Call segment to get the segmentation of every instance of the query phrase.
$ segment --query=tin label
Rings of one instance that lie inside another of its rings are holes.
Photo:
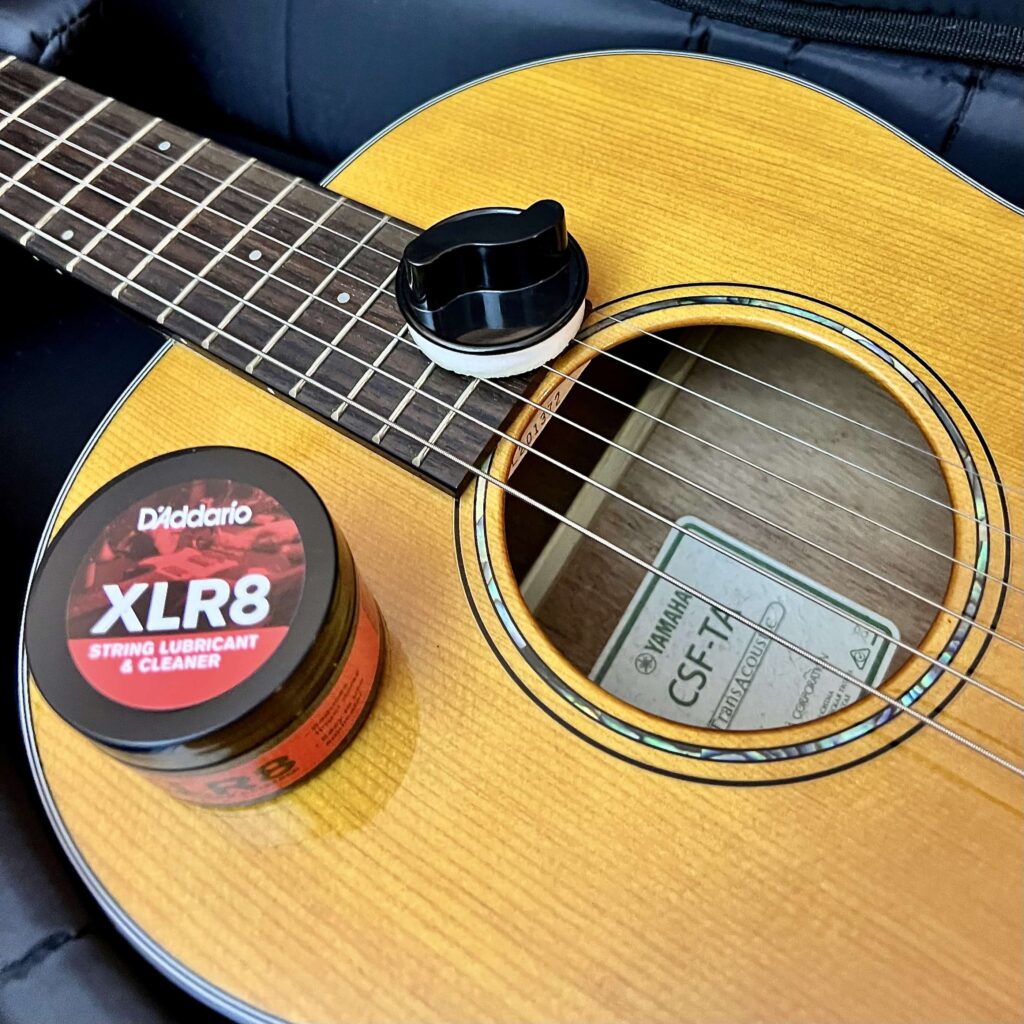
[[[649,572],[596,662],[591,677],[605,689],[638,708],[678,722],[717,729],[766,729],[811,721],[846,706],[864,695],[862,688],[839,677]],[[694,517],[682,517],[666,539],[654,564],[660,569],[874,688],[884,679],[900,635],[894,623],[789,568]],[[765,576],[752,565],[779,577]]]
[[[107,525],[88,550],[72,584],[66,611],[66,640],[71,657],[82,676],[101,694],[128,707],[150,710],[172,710],[196,705],[217,697],[241,683],[268,660],[286,636],[299,603],[306,574],[304,546],[295,521],[275,498],[258,488],[224,479],[194,480],[163,489],[130,506]]]
[[[284,738],[262,753],[226,768],[192,774],[144,771],[148,778],[180,799],[211,806],[234,806],[264,799],[296,783],[320,766],[333,752],[349,738],[360,722],[372,696],[381,661],[381,625],[377,606],[363,584],[359,584],[359,608],[352,645],[337,678],[317,707]]]

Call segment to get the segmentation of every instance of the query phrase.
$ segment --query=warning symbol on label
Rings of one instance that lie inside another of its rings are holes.
[[[859,669],[864,669],[871,652],[870,648],[864,647],[865,648],[854,649],[849,652],[854,662]]]

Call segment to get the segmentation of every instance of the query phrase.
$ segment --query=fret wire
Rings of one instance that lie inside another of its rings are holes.
[[[824,456],[929,502],[958,517],[977,523],[977,516],[942,501],[812,443],[681,384],[669,381],[674,388],[770,431]],[[753,463],[730,451],[642,410],[635,410],[645,417],[653,419],[731,458],[754,468],[886,531],[968,569],[973,568],[969,563],[939,551],[927,544],[809,489]],[[661,342],[667,346],[690,354],[820,410],[885,437],[890,435],[739,370],[654,332],[638,328],[639,334]],[[602,355],[656,379],[660,379],[658,373],[639,366],[608,349],[599,348],[576,336],[574,342],[593,352],[595,356]],[[992,484],[1004,492],[1023,493],[1021,489],[974,471],[979,479]],[[928,450],[919,448],[908,442],[908,446],[940,463],[962,469],[959,464]],[[586,382],[573,378],[581,386],[619,404],[628,404]],[[1011,530],[993,525],[991,530],[1017,541],[1024,539],[1013,534]],[[567,380],[569,376],[548,363],[543,367]],[[628,325],[627,321],[610,314],[603,314],[616,323]],[[370,326],[385,330],[377,325],[367,322]]]
[[[425,393],[422,389],[437,365],[428,360],[427,364],[415,382],[408,389],[405,394],[372,438],[373,443],[380,445],[388,431],[397,421],[400,416],[416,396]]]
[[[345,411],[350,401],[356,397],[367,383],[374,377],[375,373],[393,352],[408,330],[407,323],[390,340],[357,380],[346,394],[345,399],[330,414],[331,419],[338,422]],[[314,373],[309,372],[311,379]]]
[[[418,468],[422,466],[423,461],[431,452],[429,445],[436,442],[481,382],[481,378],[473,378],[465,387],[441,421],[431,434],[427,443],[422,446],[420,450],[412,460],[412,464]]]
[[[894,708],[938,729],[942,732],[1018,774],[1024,776],[1024,770],[988,751],[885,693],[874,688],[834,665],[775,633],[763,625],[747,618],[728,606],[683,583],[662,570],[573,521],[565,518],[565,523],[598,543],[613,550],[640,567],[652,572],[707,604],[727,614],[754,631],[764,635],[828,672],[852,683],[869,695],[884,701]],[[976,687],[1016,706],[1016,702],[978,680],[906,643],[892,638],[868,624],[866,628],[890,642],[968,684]],[[491,482],[500,489],[554,516],[561,515],[537,500],[438,446],[431,443],[431,449],[463,467],[470,473]],[[535,451],[520,438],[515,438],[486,424],[482,424],[493,433],[498,434],[516,446],[551,461],[557,466],[603,490],[614,492],[571,467],[561,464],[542,451]],[[767,568],[763,568],[726,548],[721,548],[712,541],[700,538],[701,542],[718,550],[732,561],[740,562],[759,574],[776,581],[791,589],[793,585]],[[385,421],[383,415],[353,401],[352,406],[379,421]],[[251,351],[253,346],[224,330],[224,337]],[[414,440],[423,443],[423,439],[396,422],[395,429]],[[268,354],[265,358],[291,374],[297,371]],[[179,311],[205,328],[211,326],[186,310]],[[308,382],[330,394],[337,394],[319,382],[308,378]],[[55,244],[72,252],[76,251],[62,242],[52,240]],[[14,215],[9,216],[34,231],[31,225]],[[91,257],[85,259],[101,269],[107,269]],[[810,599],[824,606],[825,601],[810,594]],[[997,638],[1013,643],[1010,638],[995,634]],[[156,292],[149,292],[152,297],[164,301]],[[475,418],[463,412],[463,416],[476,422]],[[140,291],[148,292],[143,286],[137,285]],[[976,628],[985,629],[972,621]],[[841,609],[839,614],[849,618]],[[436,397],[425,393],[431,400]],[[633,500],[620,495],[623,500]],[[657,515],[651,509],[648,514]],[[675,523],[668,523],[674,529]]]
[[[196,202],[192,198],[170,187],[164,181],[159,189],[190,204]],[[146,182],[150,180],[146,175],[117,163],[112,163],[113,168]],[[301,255],[310,260],[333,269],[335,265],[322,257],[304,250],[300,250]],[[212,214],[230,223],[244,227],[244,222],[220,210],[210,209]],[[357,243],[361,240],[323,224],[322,229],[352,243]],[[67,145],[92,158],[102,159],[98,154],[76,143],[72,140],[67,140]],[[366,244],[365,249],[397,263],[399,258],[381,249]],[[173,229],[174,224],[140,208],[136,212]],[[78,183],[80,179],[70,172],[51,164],[45,164],[53,171]],[[186,237],[191,238],[215,250],[221,248],[216,244],[188,232],[182,232]],[[251,232],[272,242],[280,243],[279,239],[254,226]],[[94,185],[89,185],[93,190],[119,203],[126,201]],[[305,223],[309,223],[309,219],[279,206],[279,212]],[[55,137],[55,133],[27,121],[25,123],[35,131]],[[31,155],[10,143],[0,140],[0,143],[30,159]],[[326,192],[315,187],[304,181],[300,181],[301,187],[312,192]],[[212,180],[218,180],[214,176],[190,166],[189,170]],[[305,290],[289,281],[277,278],[284,284],[306,294]],[[259,200],[259,197],[235,186],[232,190]],[[371,287],[375,287],[374,283],[352,274],[355,279]],[[392,226],[402,227],[391,218],[389,222]],[[230,254],[232,258],[244,263],[241,258]],[[99,129],[98,123],[91,126]],[[112,159],[116,154],[112,154],[108,159]]]
[[[172,301],[159,315],[156,319],[162,325],[170,314],[175,311],[174,307],[180,304],[203,280],[206,276],[250,230],[253,225],[269,212],[273,204],[289,192],[300,179],[293,178],[271,202],[266,204],[253,215],[248,224],[242,226],[222,249],[218,249],[207,263],[185,284]],[[238,298],[224,289],[217,288],[232,298]],[[210,287],[218,287],[210,282]]]
[[[411,235],[415,235],[419,233],[418,229],[394,220],[389,221],[396,229]],[[261,164],[262,169],[282,180],[287,175],[271,165]],[[243,195],[262,202],[262,197],[241,187],[236,186],[234,190]],[[152,146],[144,145],[140,147],[160,159],[167,159],[166,154],[159,151]],[[286,214],[307,223],[311,222],[309,217],[290,210],[282,210]],[[336,229],[328,227],[324,229],[350,241],[356,240]],[[215,180],[219,180],[216,176],[197,168],[192,168],[196,174]],[[311,191],[318,192],[323,190],[310,183],[300,179],[300,184]],[[101,124],[96,127],[113,136],[117,135],[116,129]],[[375,250],[390,259],[398,259],[392,254]],[[129,173],[136,173],[126,168]]]
[[[137,208],[138,204],[143,201],[177,170],[186,164],[189,159],[210,141],[205,138],[201,138],[178,157],[142,190],[123,206],[105,226],[82,247],[77,254],[64,268],[70,273],[85,254],[89,253]]]
[[[329,343],[321,339],[307,332],[301,331],[324,347],[320,357],[314,361],[314,369],[319,366],[329,353],[348,332],[355,326],[356,322],[361,322],[380,331],[382,331],[392,337],[386,329],[377,324],[365,320],[361,320],[361,314],[365,313],[380,296],[382,294],[392,295],[387,290],[387,286],[394,278],[397,271],[397,266],[383,281],[376,285],[373,285],[369,282],[365,282],[368,286],[373,287],[374,291],[360,308],[354,314],[344,310],[344,315],[350,318],[348,321]],[[162,323],[173,310],[173,306],[179,304],[184,297],[199,283],[197,279],[193,279],[186,284],[180,291],[173,301],[171,307],[166,306],[157,320]],[[237,257],[225,250],[218,249],[213,244],[201,239],[196,239],[215,251],[213,258],[199,272],[199,276],[205,275],[214,264],[223,256],[228,255],[240,262],[245,263]],[[276,204],[300,179],[293,179],[293,181],[275,197],[265,209],[256,213],[253,218],[253,222],[257,220]],[[345,255],[337,267],[332,268],[332,274],[325,278],[321,284],[324,285],[329,281],[337,269],[344,266],[356,255],[361,246],[357,243],[356,247]],[[368,239],[385,224],[390,222],[390,218],[384,215],[381,220],[374,224],[364,237],[364,239]],[[167,264],[173,269],[178,269],[177,265],[173,263],[165,257],[155,252],[150,254],[155,258]],[[237,297],[230,292],[212,282],[207,282],[210,287],[227,295],[231,298]],[[128,244],[141,250],[145,247],[130,238],[124,237],[122,240]],[[233,245],[237,243],[238,239],[246,233],[246,228],[243,226],[229,245]],[[332,205],[332,209],[336,209],[345,199],[345,197],[339,197]],[[87,216],[81,215],[80,219],[96,224],[97,228],[102,226]],[[282,279],[276,278],[284,284],[288,285],[305,294],[303,290]],[[282,322],[286,329],[283,319],[267,311],[267,315]],[[153,219],[160,220],[152,215],[140,210],[138,212]],[[113,276],[123,276],[123,274],[116,273],[110,268],[106,268],[108,272],[113,274]],[[36,191],[30,187],[23,184],[19,186],[31,192]],[[22,152],[8,143],[1,143],[13,150]],[[47,220],[57,211],[53,210],[49,214],[43,221]],[[93,260],[89,260],[89,262],[94,262],[98,267],[103,265]],[[59,171],[59,172],[71,177],[67,172]],[[41,198],[48,198],[38,192]],[[114,197],[110,197],[118,201],[124,202]],[[32,231],[25,233],[30,235]],[[49,239],[53,242],[57,239]],[[162,302],[167,303],[165,298]],[[333,304],[330,308],[334,309]],[[71,192],[75,192],[74,188]]]
[[[45,158],[52,152],[69,139],[70,135],[77,131],[87,123],[93,117],[114,101],[109,97],[102,99],[61,133],[53,137],[39,152],[34,155],[0,187],[0,198],[4,195],[11,187],[27,174],[41,165],[45,164]]]
[[[312,377],[315,372],[329,356],[333,352],[342,350],[337,347],[358,322],[377,326],[363,319],[364,315],[379,298],[388,283],[393,280],[397,273],[397,266],[375,289],[365,301],[354,313],[343,311],[350,318],[326,345],[309,366],[306,372],[307,376]],[[297,397],[305,383],[301,378],[289,391],[290,397]],[[311,335],[323,345],[323,341]],[[342,355],[350,355],[342,351]],[[389,334],[384,328],[379,328]]]
[[[276,281],[281,280],[273,276],[274,272],[281,267],[286,260],[295,253],[298,249],[320,225],[320,223],[348,201],[345,196],[338,196],[316,222],[309,226],[298,239],[288,245],[271,265],[260,273],[255,281],[224,319],[225,324],[239,311],[256,292],[272,278]],[[288,319],[292,323],[320,292],[330,278],[329,274],[315,292],[308,296],[299,307]],[[208,348],[215,331],[201,343]],[[287,329],[282,326],[281,331]]]
[[[167,227],[171,230],[172,239],[176,232],[205,246],[215,253],[222,253],[225,258],[231,259],[246,267],[252,265],[232,252],[225,252],[218,244],[183,229],[189,218],[177,225],[146,210],[136,209],[136,213]],[[296,249],[298,254],[311,261],[328,267],[332,273],[338,269],[338,265],[301,249]],[[121,205],[128,201],[89,182],[89,189]],[[71,181],[76,183],[81,180],[70,172],[54,165],[43,162],[42,165],[47,167],[55,173],[67,178]],[[300,285],[281,277],[272,278],[281,284],[298,292],[303,296],[308,295],[307,290]],[[161,184],[160,189],[191,204],[196,201],[189,197],[167,187],[166,182]],[[244,223],[218,210],[211,209],[210,212],[224,220],[238,225],[245,229]],[[14,152],[31,160],[31,154],[12,144],[0,139],[0,144]],[[152,252],[147,254],[139,268],[139,272],[163,249],[162,244],[154,248]],[[354,280],[366,285],[372,289],[378,287],[375,283],[346,270],[347,274]],[[281,244],[280,240],[260,230],[255,224],[252,228],[252,234],[258,234],[277,244]],[[368,245],[360,245],[366,250],[390,259],[395,259],[391,255]],[[147,180],[145,176],[118,165],[114,165],[118,169],[134,175],[142,180]],[[337,198],[334,208],[341,204],[340,200],[351,203],[349,199],[334,193],[323,193]],[[210,195],[200,202],[197,212],[201,212],[205,205],[217,196]],[[335,231],[340,237],[353,242],[358,248],[363,240],[351,238],[347,235],[343,235]],[[94,157],[98,156],[69,141],[68,144]],[[247,167],[257,162],[255,158],[248,158],[243,167]],[[118,297],[128,281],[122,281],[118,286]],[[71,191],[60,201],[64,203],[69,195],[73,199],[75,190]],[[53,136],[54,134],[40,127],[39,131]],[[368,234],[373,234],[380,226],[379,222]],[[48,197],[41,193],[37,193],[43,199],[52,202]],[[129,281],[134,280],[134,274],[129,276]],[[384,294],[392,295],[394,294],[385,290]],[[387,218],[388,223],[394,223],[391,219]]]
[[[28,111],[48,94],[66,80],[63,76],[58,76],[31,95],[22,103],[0,119],[0,132],[15,120],[22,120],[21,115]],[[18,178],[32,168],[39,157],[33,158],[33,154],[25,153],[28,158],[28,163],[19,168]],[[5,184],[4,193],[14,184],[14,179]],[[0,142],[10,149],[15,149],[0,138]],[[4,62],[3,67],[10,63],[13,57]],[[34,127],[30,121],[23,122],[30,127]],[[43,197],[50,203],[49,197]],[[24,244],[20,238],[19,243]]]
[[[32,227],[19,238],[19,243],[24,245],[35,230],[40,230],[62,209],[67,209],[70,201],[75,198],[86,188],[90,187],[91,183],[96,177],[113,164],[117,157],[127,150],[156,125],[160,123],[160,118],[153,117],[119,147],[105,157],[100,158],[99,162],[92,169],[79,179],[76,184],[64,194],[54,207],[32,225]]]
[[[230,190],[264,204],[264,199],[246,188],[235,185]],[[359,241],[335,227],[324,225],[324,230],[351,243]],[[138,145],[139,149],[161,160],[168,160],[167,155],[156,150],[152,146],[143,144]],[[143,181],[151,181],[146,175],[131,168],[118,164],[118,169]],[[122,138],[121,133],[111,127],[96,123],[91,127],[117,138]],[[293,210],[281,208],[281,212],[304,223],[311,223],[310,218]],[[305,180],[299,179],[300,186],[314,194],[319,194],[326,190],[318,187]],[[192,166],[189,171],[214,181],[220,180],[216,175]],[[399,230],[412,234],[417,233],[417,229],[403,224],[393,219],[389,222]],[[94,158],[99,156],[87,148],[69,140],[69,144],[86,155]],[[379,255],[396,262],[398,257],[381,249],[368,248]],[[218,210],[211,211],[234,224],[241,224],[242,221]],[[190,203],[195,201],[164,185],[164,189],[178,198]],[[283,177],[284,173],[266,164],[260,164],[261,168],[279,177]],[[30,122],[25,122],[37,131],[52,135],[53,133]],[[280,241],[264,231],[255,230],[264,238],[274,242]],[[44,105],[50,105],[60,114],[67,113],[66,109],[44,101]],[[328,262],[310,253],[304,253],[311,259],[324,263]],[[378,213],[372,210],[367,207],[367,213]]]
[[[347,265],[360,249],[387,255],[367,244],[367,240],[373,236],[385,223],[392,223],[386,215],[374,225],[362,238],[356,241],[355,247],[338,263],[332,264],[299,248],[316,226],[312,224],[299,242],[292,244],[275,266],[279,265],[288,252],[293,249],[306,258],[329,267],[331,272],[321,281],[321,287],[310,297],[307,290],[284,278],[278,277],[272,278],[284,286],[294,290],[304,297],[303,306],[296,312],[299,316],[312,301],[319,301],[333,310],[334,306],[325,302],[319,296],[320,291],[335,275],[338,270]],[[171,228],[170,234],[150,252],[146,254],[127,279],[119,282],[111,292],[115,297],[119,297],[129,282],[134,280],[142,270],[156,258],[167,242],[174,237],[175,231],[180,231],[183,236],[193,239],[213,251],[214,255],[206,266],[199,271],[200,276],[204,276],[222,258],[229,258],[244,266],[250,266],[247,262],[232,252],[226,251],[208,240],[183,230],[183,225],[175,225],[145,210],[137,209],[137,213],[158,223],[163,224]],[[393,295],[386,287],[393,278],[393,274],[381,284],[375,284],[346,270],[350,277],[374,290],[370,300],[355,314],[358,318],[380,294]],[[126,201],[94,185],[89,185],[93,191],[123,205]],[[336,345],[354,325],[350,321],[330,343]],[[327,217],[344,202],[348,201],[346,197],[339,196],[325,213]],[[186,290],[176,298],[179,302],[196,286],[194,282],[185,286]],[[55,172],[72,180],[76,180],[72,174],[60,168],[53,168]],[[0,140],[1,144],[14,151],[27,155],[17,147]],[[242,231],[238,232],[229,245],[233,245],[237,239],[245,233],[246,225],[242,225]],[[387,333],[383,327],[368,321],[362,321],[369,326]],[[261,279],[272,277],[274,266],[262,275]],[[286,332],[284,328],[273,337],[272,342],[277,340]],[[166,318],[170,313],[165,309],[160,316]],[[258,360],[254,359],[249,370],[254,369]],[[177,195],[173,190],[167,189],[165,185],[160,185],[163,189]],[[164,259],[169,265],[176,268],[178,265]],[[297,383],[295,391],[303,385],[301,380]],[[208,196],[204,201],[209,202],[213,197]],[[242,307],[236,304],[235,312]],[[354,315],[346,311],[346,316]],[[136,243],[132,242],[137,247],[141,247]],[[249,164],[255,161],[249,159]],[[187,197],[181,197],[191,202]],[[218,211],[212,211],[222,216]]]
[[[173,226],[166,236],[154,247],[153,251],[147,254],[111,292],[112,297],[118,298],[125,287],[139,275],[167,245],[180,235],[195,237],[184,231],[185,227],[201,213],[238,177],[257,161],[251,156],[232,172],[221,184],[202,199],[177,225]]]
[[[417,235],[419,230],[394,220],[392,224],[397,229],[411,235]],[[287,175],[271,165],[261,164],[263,168],[270,173],[282,179]],[[243,188],[236,187],[235,191],[248,197],[262,201],[259,196]],[[157,157],[166,159],[166,154],[162,153],[150,146],[142,146],[148,151]],[[283,211],[297,219],[310,222],[310,218],[292,211]],[[334,229],[328,227],[326,230],[349,240],[355,241],[348,236]],[[217,180],[216,176],[195,168],[195,173]],[[302,185],[313,190],[317,190],[317,186],[301,180]],[[114,130],[106,126],[97,126],[110,134],[114,134]],[[381,255],[396,259],[392,254],[381,252]]]
[[[62,76],[57,76],[38,91],[29,96],[24,102],[0,119],[0,131],[15,120],[21,119],[21,115],[31,109],[30,108],[67,79]],[[25,122],[32,128],[31,122]]]
[[[217,325],[200,343],[203,348],[208,348],[212,341],[228,322],[245,306],[255,309],[258,308],[248,301],[251,297],[267,280],[268,272],[265,271],[258,275],[256,280],[228,312],[223,315]],[[294,179],[285,185],[283,189],[267,203],[265,207],[254,215],[254,224],[269,214],[285,196],[294,189],[298,179]],[[240,236],[236,235],[228,244],[228,248],[232,248],[249,232],[243,231]],[[275,263],[274,267],[278,266],[287,253],[286,249]],[[203,272],[208,272],[206,267]]]
[[[937,551],[924,543],[916,540],[916,539],[908,536],[899,531],[881,524],[874,520],[859,513],[852,509],[848,509],[844,506],[840,506],[842,510],[848,512],[877,526],[890,533],[901,537],[906,540],[914,544],[939,555],[944,558],[951,561],[956,563],[962,565],[967,568],[972,568],[966,563],[959,559]],[[360,313],[364,312],[367,307],[373,302],[372,298],[362,309],[355,314],[357,318],[368,326],[372,327],[389,335],[390,337],[390,332],[387,332],[386,329],[377,324],[371,322],[364,319],[360,316]],[[308,371],[312,373],[329,354],[329,352],[325,351],[314,361],[313,367]],[[350,323],[346,325],[335,339],[331,343],[332,345],[336,345],[338,340],[355,325]],[[302,386],[303,386],[304,382],[300,379],[293,387],[290,392],[293,397],[297,395]],[[741,458],[743,457],[735,455],[735,453],[728,452],[722,449],[723,453],[742,462],[746,463],[748,461]],[[393,293],[387,292],[386,287],[383,287],[389,282],[385,281],[381,286],[378,286],[378,292],[390,295]],[[819,497],[831,504],[836,504],[829,499],[823,497],[815,492],[807,490],[811,494],[815,497]],[[700,443],[710,444],[712,443],[708,442],[696,435],[688,435],[691,436]],[[336,412],[331,415],[336,419],[343,409],[339,405],[339,409],[334,411]],[[507,393],[512,394],[506,389],[502,388],[498,385],[495,384],[494,386]],[[278,280],[282,280],[282,283],[287,284],[292,287],[297,287],[286,281],[283,281],[283,279],[276,279]],[[13,147],[8,143],[3,143],[9,148],[17,150],[17,147]],[[209,247],[214,248],[212,244],[200,239],[198,239],[208,245]],[[998,531],[1005,533],[1009,536],[1011,535],[1007,531],[1002,530]],[[671,424],[667,424],[674,429],[682,429],[678,428]],[[803,488],[798,485],[794,484],[799,489],[804,490],[808,489]],[[580,382],[586,387],[591,387],[584,382]],[[959,514],[964,514],[958,511],[960,510],[953,510]],[[232,258],[237,260],[240,258],[234,257],[232,253]],[[320,340],[311,335],[309,336],[314,338],[314,340]],[[277,335],[279,336],[284,333],[282,331]],[[412,345],[413,343],[409,340],[408,344]],[[559,374],[559,371],[555,370],[553,371]],[[788,480],[784,482],[792,483]],[[153,215],[145,214],[148,216],[152,216]],[[614,396],[607,396],[612,397],[614,401]],[[146,211],[138,211],[144,213]],[[759,469],[761,467],[753,467]],[[601,351],[596,349],[595,349],[595,351]],[[713,445],[712,445],[712,447],[718,447]],[[155,219],[160,219],[158,218],[152,218]],[[173,264],[170,265],[174,266]],[[586,346],[589,347],[593,346]]]
[[[14,56],[9,54],[0,61],[0,71],[4,68],[9,64],[16,59]]]

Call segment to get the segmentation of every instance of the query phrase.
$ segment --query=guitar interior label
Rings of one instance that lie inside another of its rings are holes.
[[[648,573],[596,662],[590,677],[605,689],[638,708],[681,723],[724,730],[768,729],[811,721],[846,706],[863,696],[863,690],[653,574]],[[874,688],[884,680],[900,635],[894,623],[800,574],[696,518],[681,517],[658,553],[656,567]],[[744,561],[778,577],[769,578]]]
[[[128,707],[150,710],[172,710],[200,704],[230,690],[248,678],[268,660],[287,635],[303,589],[306,570],[304,547],[295,521],[275,498],[258,488],[228,480],[198,480],[169,487],[134,504],[110,522],[92,544],[72,584],[66,611],[67,645],[80,674],[101,694]]]
[[[512,475],[536,442],[542,432],[566,397],[585,367],[585,363],[565,376],[551,391],[537,409],[522,434],[511,458],[508,475]]]

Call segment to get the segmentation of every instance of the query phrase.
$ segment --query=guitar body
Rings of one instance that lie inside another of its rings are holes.
[[[166,348],[102,428],[71,480],[53,525],[114,475],[158,453],[199,445],[237,445],[265,452],[293,466],[315,486],[343,531],[388,624],[389,658],[375,709],[353,744],[327,771],[267,805],[217,812],[180,803],[101,753],[57,717],[26,679],[23,710],[31,754],[48,811],[75,865],[121,929],[156,965],[203,999],[238,1020],[339,1021],[1011,1021],[1024,1000],[1022,780],[901,714],[853,737],[868,700],[803,726],[716,735],[642,713],[601,690],[565,659],[525,607],[508,559],[500,489],[477,480],[455,499],[178,342]],[[1006,530],[1022,531],[1021,216],[863,113],[803,85],[762,71],[688,56],[612,54],[541,64],[491,79],[436,102],[385,133],[336,175],[331,188],[414,224],[426,225],[457,210],[557,196],[590,260],[593,345],[605,348],[645,331],[719,323],[771,330],[826,349],[862,370],[898,399],[936,452],[952,460],[957,449],[922,393],[936,397],[985,477],[980,484],[993,524],[991,563],[1012,586],[1024,585],[1019,548],[1008,550]],[[1010,759],[1021,732],[1012,710],[954,679],[938,682],[914,706]],[[1021,652],[971,632],[956,662],[1020,698]],[[982,596],[978,620],[1020,636],[1020,593],[993,585]],[[944,603],[961,602],[971,572],[954,565]],[[952,505],[972,507],[964,476],[945,472]],[[971,531],[958,519],[951,544],[958,557],[973,559]],[[896,357],[925,390],[852,338],[854,333]],[[503,480],[514,449],[502,442],[488,471]],[[576,347],[561,358],[567,372],[594,354]],[[923,646],[938,651],[947,623],[939,618]],[[710,743],[736,749],[734,758],[698,752]],[[884,685],[896,696],[908,688],[900,670]],[[534,410],[526,407],[509,432],[527,431]],[[721,294],[759,302],[703,302]]]

